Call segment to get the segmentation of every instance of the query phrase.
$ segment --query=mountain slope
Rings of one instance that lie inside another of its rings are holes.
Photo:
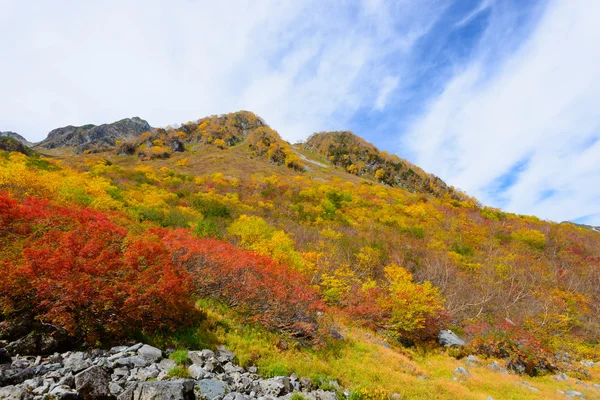
[[[104,124],[97,126],[91,124],[77,127],[73,126],[68,126],[52,130],[45,139],[36,146],[46,149],[52,149],[68,147],[73,147],[78,152],[88,151],[100,149],[105,149],[114,146],[119,140],[128,139],[138,136],[142,133],[152,129],[148,122],[137,117],[124,119],[110,124]]]
[[[259,365],[263,373],[277,375],[283,370],[333,374],[346,384],[383,387],[388,394],[404,385],[433,387],[438,398],[501,398],[508,387],[512,398],[526,398],[530,390],[514,384],[524,378],[493,373],[489,368],[467,365],[476,377],[454,382],[452,370],[464,362],[447,357],[434,343],[440,328],[451,328],[467,341],[467,348],[447,351],[459,358],[472,353],[495,359],[514,374],[551,374],[558,368],[584,380],[595,372],[577,361],[600,357],[600,235],[572,224],[556,224],[479,205],[475,200],[458,198],[415,166],[388,156],[355,136],[332,134],[310,144],[290,145],[254,113],[240,112],[206,118],[174,128],[152,130],[95,154],[48,149],[53,158],[40,162],[20,154],[0,152],[0,208],[1,261],[0,294],[14,303],[15,286],[22,301],[0,318],[12,319],[11,312],[30,305],[33,291],[43,311],[42,320],[75,329],[80,318],[64,319],[79,309],[47,308],[48,301],[59,301],[63,296],[86,309],[88,288],[71,278],[76,272],[101,283],[119,281],[133,267],[142,272],[149,265],[175,266],[190,276],[188,287],[215,324],[210,330],[203,321],[186,333],[158,334],[163,344],[194,348],[187,340],[229,340],[247,362]],[[118,303],[105,299],[108,307],[131,304],[142,315],[148,297],[124,299],[124,291],[116,290]],[[419,361],[395,367],[392,379],[381,365],[402,353]],[[556,392],[558,383],[549,376],[534,383],[545,395]],[[115,322],[102,305],[93,326],[105,336],[103,317]],[[380,168],[398,172],[399,179],[381,183]],[[387,359],[365,364],[367,347]],[[156,284],[167,270],[145,275],[148,284]],[[483,376],[499,381],[490,386],[479,380]],[[246,327],[239,331],[226,314]],[[428,352],[401,348],[416,345]],[[359,170],[343,166],[349,159]],[[82,236],[98,239],[89,243]],[[97,224],[107,219],[114,224]],[[70,291],[56,291],[66,285]]]

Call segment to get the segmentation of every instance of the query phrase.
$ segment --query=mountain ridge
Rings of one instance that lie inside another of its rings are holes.
[[[73,126],[71,125],[54,129],[48,133],[47,137],[35,146],[45,149],[52,149],[68,147],[74,147],[76,152],[93,151],[109,148],[117,144],[117,140],[130,139],[152,129],[148,122],[138,117],[122,119],[112,123],[97,125],[89,124],[81,126]]]

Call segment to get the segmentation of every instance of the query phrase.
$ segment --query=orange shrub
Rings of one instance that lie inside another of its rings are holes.
[[[303,275],[271,259],[215,239],[194,239],[186,229],[157,231],[163,238],[173,255],[177,265],[182,265],[195,276],[195,290],[200,296],[220,298],[253,320],[262,324],[269,328],[286,331],[298,337],[310,339],[314,338],[318,330],[317,322],[315,316],[316,312],[324,307],[317,293],[308,283]]]
[[[195,311],[193,306],[190,275],[172,262],[169,252],[157,236],[146,236],[128,242],[126,229],[116,225],[104,214],[84,208],[64,208],[52,206],[45,201],[28,198],[21,204],[0,191],[0,294],[1,312],[6,316],[31,312],[38,320],[63,328],[71,335],[91,343],[97,340],[122,337],[136,330],[148,331],[178,328],[192,322]]]

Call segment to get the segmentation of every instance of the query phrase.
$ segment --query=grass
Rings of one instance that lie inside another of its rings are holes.
[[[172,335],[153,338],[156,344],[190,349],[215,348],[222,343],[234,352],[242,366],[256,365],[261,375],[268,377],[290,374],[294,372],[300,377],[310,377],[317,388],[330,389],[329,381],[338,381],[342,387],[352,390],[354,400],[379,400],[397,392],[405,399],[486,399],[490,396],[496,399],[565,399],[557,390],[574,390],[584,393],[588,399],[600,398],[600,389],[575,384],[575,379],[561,383],[548,376],[535,378],[497,373],[485,366],[493,360],[484,361],[484,365],[478,367],[466,366],[464,361],[449,356],[442,350],[424,352],[384,346],[378,334],[353,325],[348,321],[335,321],[342,327],[346,338],[345,342],[332,342],[322,348],[311,348],[295,342],[292,338],[283,337],[288,344],[287,350],[281,350],[278,345],[282,337],[240,319],[234,312],[221,304],[202,299],[197,305],[206,312],[206,318],[198,327]],[[465,367],[472,373],[472,377],[455,377],[453,370],[459,366]],[[598,382],[600,378],[600,368],[596,367],[592,372],[592,381]],[[522,383],[527,382],[540,392],[533,392]]]
[[[169,358],[174,361],[178,364],[187,364],[189,360],[188,355],[188,351],[183,349],[179,349],[181,350],[177,350],[170,355]]]
[[[189,378],[189,374],[188,370],[185,366],[181,365],[178,365],[174,367],[168,372],[168,377],[185,378]]]

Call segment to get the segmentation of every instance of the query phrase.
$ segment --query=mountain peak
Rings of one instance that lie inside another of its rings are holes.
[[[110,124],[95,125],[91,124],[76,127],[71,125],[52,130],[44,141],[40,142],[38,146],[47,149],[52,149],[66,147],[74,147],[77,152],[81,152],[97,148],[106,148],[114,146],[118,140],[134,138],[142,133],[152,129],[148,122],[138,117],[133,117],[120,120]]]

